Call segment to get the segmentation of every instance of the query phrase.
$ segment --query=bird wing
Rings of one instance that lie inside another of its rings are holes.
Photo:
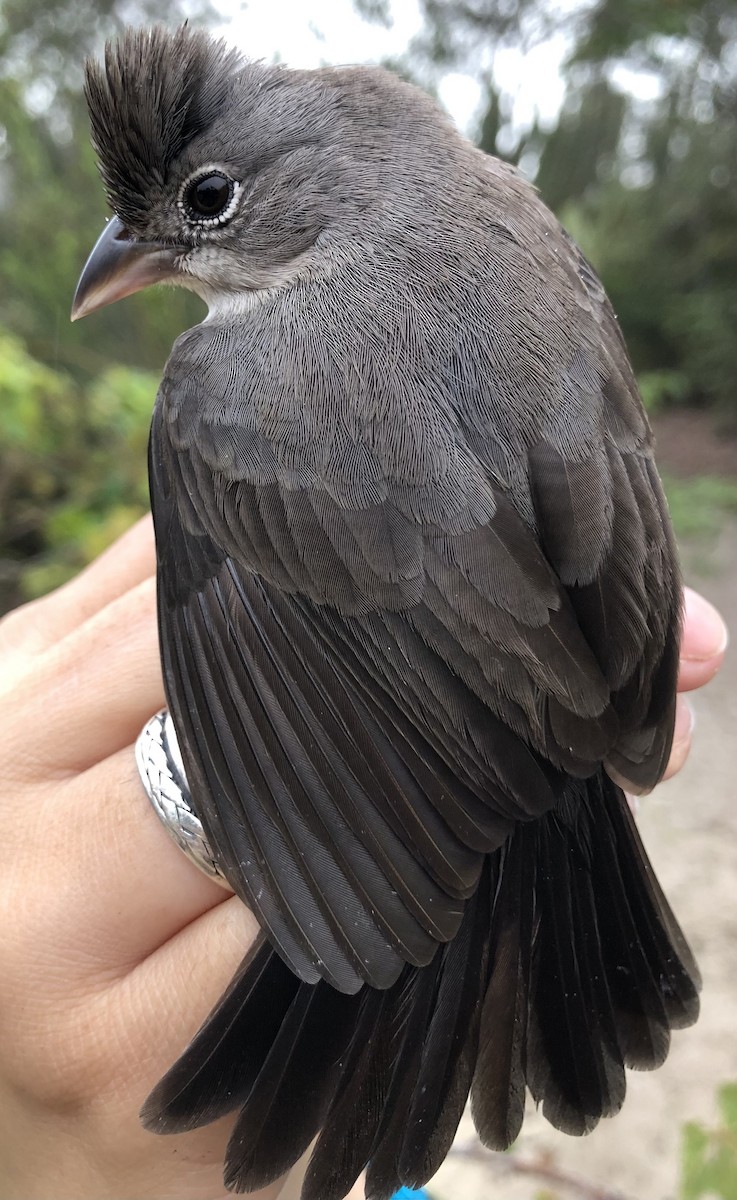
[[[398,443],[386,447],[343,428],[331,428],[319,471],[294,400],[260,429],[203,393],[202,371],[184,369],[180,343],[180,366],[166,375],[152,428],[150,467],[159,564],[159,615],[165,682],[198,812],[231,884],[253,909],[290,968],[308,982],[323,977],[341,991],[390,986],[406,961],[422,966],[458,930],[465,902],[477,885],[484,855],[502,845],[516,821],[531,819],[556,805],[565,772],[587,776],[605,759],[618,774],[649,785],[660,771],[669,746],[676,625],[661,596],[669,557],[660,489],[647,452],[624,453],[604,437],[585,454],[569,455],[543,436],[527,449],[527,478],[537,520],[525,519],[508,487],[446,420],[393,422]],[[192,345],[194,362],[203,364],[202,340]],[[232,376],[221,385],[227,396],[239,391]]]
[[[285,960],[305,981],[323,977],[343,991],[391,984],[405,962],[423,964],[456,932],[486,855],[503,844],[513,826],[555,807],[566,775],[589,777],[603,762],[614,779],[639,790],[652,786],[665,768],[672,734],[681,599],[676,560],[647,425],[614,313],[586,260],[531,192],[508,185],[497,194],[497,219],[455,247],[450,224],[442,247],[428,241],[423,269],[364,255],[359,269],[276,292],[233,323],[207,321],[179,338],[162,381],[152,432],[150,468],[159,560],[159,608],[165,681],[199,815],[232,885],[253,908]],[[521,231],[517,208],[538,205]]]

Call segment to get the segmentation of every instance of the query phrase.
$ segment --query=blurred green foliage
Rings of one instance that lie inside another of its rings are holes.
[[[734,431],[737,421],[737,82],[737,12],[731,0],[605,0],[561,8],[548,0],[421,0],[427,26],[407,54],[418,78],[431,84],[449,69],[469,71],[487,84],[487,104],[479,124],[479,143],[488,151],[518,162],[581,246],[601,276],[619,318],[638,376],[645,377],[648,396],[661,405],[689,404],[717,414],[721,426]],[[526,83],[521,58],[518,93],[499,92],[494,71],[495,59],[503,52],[529,53],[554,36],[565,38],[569,48],[564,67],[565,98],[558,118],[552,128],[535,119],[524,129],[513,118]]]
[[[716,538],[726,519],[733,519],[737,514],[737,484],[736,480],[715,476],[699,475],[686,479],[663,472],[663,480],[671,517],[677,536],[682,541],[699,539],[707,545]]]
[[[479,123],[480,145],[521,163],[603,275],[627,338],[648,407],[659,412],[673,405],[700,405],[727,426],[735,423],[735,338],[737,226],[734,219],[737,136],[734,72],[737,18],[726,0],[597,0],[562,10],[550,0],[421,0],[426,28],[396,67],[432,88],[447,69],[475,72],[486,86],[487,104]],[[201,304],[186,293],[152,290],[72,326],[67,317],[77,275],[104,221],[105,203],[91,149],[81,88],[83,59],[125,23],[211,21],[210,0],[206,0],[0,0],[0,388],[0,610],[59,582],[85,561],[146,506],[145,442],[157,375],[177,333],[200,318]],[[513,118],[516,97],[499,92],[493,67],[500,51],[530,52],[554,35],[566,39],[565,100],[556,123],[520,129]],[[675,483],[671,497],[676,523],[712,529],[733,506],[729,485],[703,480],[687,503]],[[655,81],[654,100],[639,101],[620,85],[622,68]],[[389,20],[391,6],[386,0],[354,0],[372,20]]]
[[[94,322],[70,324],[69,313],[74,287],[81,268],[108,215],[90,141],[86,107],[82,93],[82,72],[85,55],[101,53],[105,38],[114,35],[125,22],[148,24],[162,18],[176,25],[187,11],[194,20],[205,20],[211,15],[208,0],[174,0],[166,8],[157,0],[0,0],[0,279],[0,327],[21,336],[34,357],[56,368],[65,368],[78,380],[90,380],[112,361],[159,369],[175,334],[198,318],[201,307],[188,293],[172,293],[162,305],[160,293],[151,292],[96,317]]]
[[[92,558],[147,509],[146,448],[149,420],[158,380],[156,375],[112,364],[86,385],[78,383],[70,374],[37,362],[16,337],[0,333],[0,526],[4,534],[0,564],[0,602],[9,607],[12,602],[41,594],[62,582]]]
[[[682,1129],[682,1159],[680,1200],[733,1200],[737,1193],[737,1083],[724,1084],[717,1094],[720,1122],[714,1129],[695,1122],[688,1122]]]
[[[737,257],[737,224],[732,190],[725,186],[721,164],[737,160],[737,121],[704,128],[696,119],[673,123],[680,154],[666,157],[646,187],[630,187],[616,177],[563,204],[559,211],[562,221],[596,265],[625,332],[629,350],[650,401],[697,405],[718,411],[725,424],[733,424],[737,413],[735,334],[737,327],[736,277]],[[646,133],[652,146],[668,136],[669,117],[654,120]],[[658,395],[648,394],[648,375],[664,384]]]
[[[99,54],[106,39],[128,22],[145,25],[164,18],[175,25],[185,17],[206,21],[213,15],[208,0],[174,0],[165,7],[158,0],[17,0],[0,0],[0,279],[0,566],[0,612],[65,580],[147,508],[146,465],[147,432],[160,371],[174,337],[200,317],[202,306],[187,293],[169,293],[164,304],[158,288],[76,326],[69,323],[69,312],[76,279],[106,217],[104,196],[91,148],[82,86],[82,66],[86,54]]]
[[[672,1200],[732,1200],[737,1194],[737,1083],[730,1081],[717,1088],[715,1096],[718,1117],[715,1125],[691,1120],[680,1127],[680,1150],[677,1162],[678,1180]],[[451,1153],[466,1154],[478,1162],[488,1164],[489,1194],[504,1193],[503,1179],[511,1177],[519,1183],[524,1179],[529,1182],[535,1200],[602,1200],[615,1200],[621,1196],[618,1180],[613,1180],[611,1187],[567,1170],[558,1164],[553,1147],[544,1148],[535,1134],[524,1128],[519,1137],[503,1156],[478,1148],[453,1149]],[[431,1180],[431,1194],[435,1196],[434,1186]],[[535,1180],[544,1186],[536,1187]]]

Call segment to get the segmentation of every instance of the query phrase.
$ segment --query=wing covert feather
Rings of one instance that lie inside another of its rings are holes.
[[[599,362],[586,337],[560,372],[558,404],[547,398],[526,427],[520,423],[519,398],[474,396],[473,355],[503,353],[502,340],[473,340],[473,311],[453,349],[444,325],[426,365],[437,391],[416,378],[406,406],[361,349],[361,387],[376,401],[363,409],[350,396],[334,338],[339,326],[348,352],[354,335],[334,312],[324,334],[336,373],[328,392],[313,371],[297,379],[253,344],[238,358],[232,329],[199,327],[179,340],[176,371],[165,376],[152,429],[151,463],[159,555],[160,613],[167,691],[208,835],[221,855],[232,884],[255,910],[286,961],[308,982],[322,976],[342,990],[392,983],[404,962],[426,963],[455,932],[479,877],[482,855],[502,845],[513,826],[555,807],[565,773],[586,777],[604,760],[615,777],[645,789],[662,772],[670,744],[680,593],[661,492],[627,366],[609,330]],[[521,361],[514,388],[533,379]]]

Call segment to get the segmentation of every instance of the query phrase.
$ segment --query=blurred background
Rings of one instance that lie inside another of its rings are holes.
[[[658,454],[689,580],[713,598],[734,625],[735,533],[737,529],[737,337],[737,15],[730,0],[292,0],[169,0],[0,0],[0,612],[65,580],[147,508],[146,441],[158,377],[174,336],[203,315],[197,300],[182,293],[144,293],[73,326],[67,317],[76,279],[107,214],[89,142],[81,85],[83,59],[123,25],[188,20],[220,32],[251,55],[305,66],[361,60],[382,61],[436,94],[465,132],[487,151],[513,161],[532,179],[600,273],[620,319],[656,433]],[[737,1195],[734,1023],[735,886],[733,877],[735,668],[730,660],[721,678],[698,701],[701,723],[689,770],[645,804],[642,826],[663,880],[706,971],[705,1017],[695,1032],[681,1035],[664,1071],[634,1080],[624,1114],[580,1144],[565,1140],[533,1116],[514,1151],[501,1157],[479,1151],[467,1129],[432,1190],[439,1200],[558,1200],[572,1195],[597,1200],[694,1200]]]

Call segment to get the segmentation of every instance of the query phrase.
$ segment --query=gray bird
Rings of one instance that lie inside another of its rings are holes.
[[[341,1200],[365,1166],[372,1200],[429,1179],[447,1154],[468,1094],[482,1141],[500,1150],[518,1135],[527,1089],[557,1129],[582,1135],[623,1104],[626,1067],[655,1068],[665,1059],[671,1031],[697,1018],[698,970],[644,854],[621,787],[645,791],[660,779],[671,748],[681,605],[679,569],[648,427],[619,328],[596,274],[520,174],[468,144],[429,98],[381,69],[290,70],[249,61],[198,31],[128,32],[87,70],[86,91],[100,168],[113,213],[79,281],[76,317],[157,281],[194,289],[209,305],[208,317],[176,341],[156,400],[150,444],[151,497],[157,537],[160,640],[167,694],[198,814],[229,883],[258,917],[264,934],[204,1027],[144,1105],[144,1123],[159,1133],[189,1129],[238,1111],[224,1169],[227,1187],[250,1192],[286,1171],[317,1136],[302,1200]]]

